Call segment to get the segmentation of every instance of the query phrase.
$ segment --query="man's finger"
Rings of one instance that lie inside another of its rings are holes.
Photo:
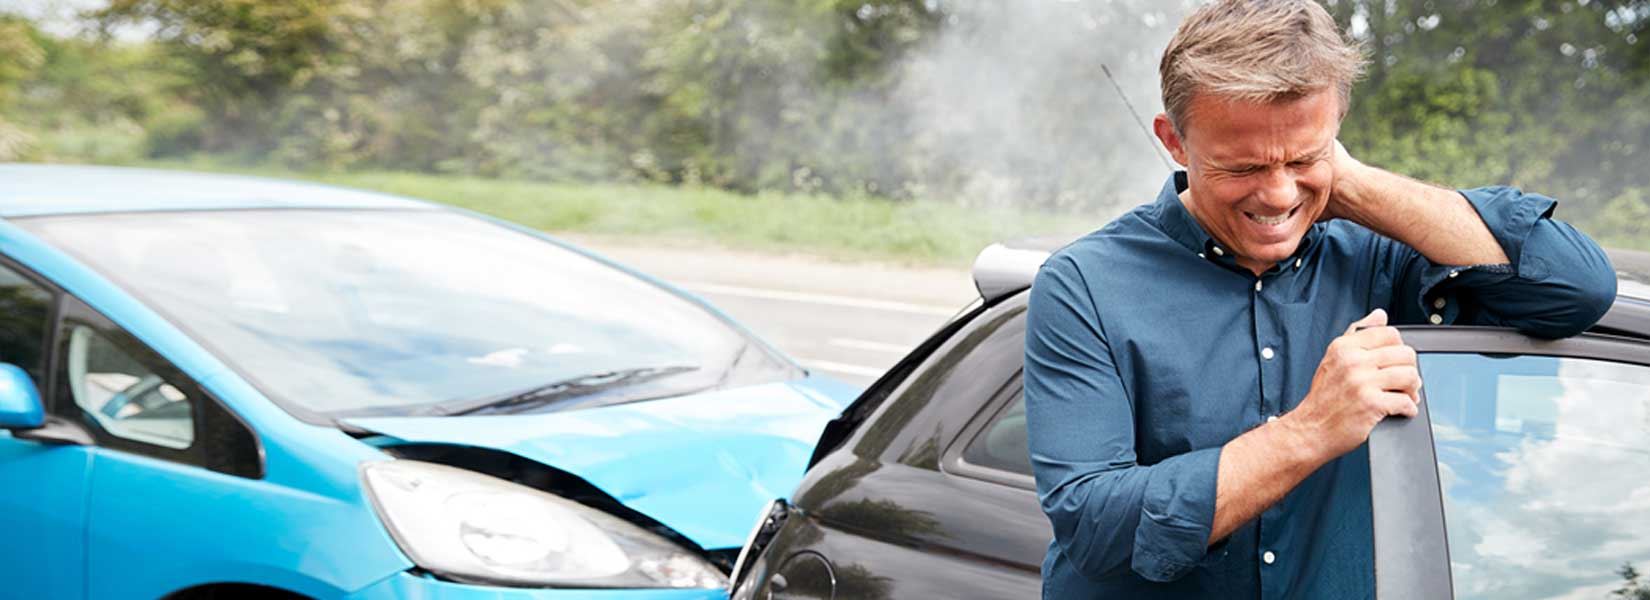
[[[1366,328],[1349,335],[1357,347],[1369,350],[1402,344],[1401,336],[1397,328],[1386,326],[1379,326]]]
[[[1400,343],[1381,347],[1370,350],[1370,355],[1376,367],[1381,368],[1406,365],[1413,366],[1417,364],[1417,354],[1414,348]]]
[[[1391,392],[1383,393],[1383,405],[1387,414],[1408,417],[1414,417],[1418,415],[1418,405],[1414,397],[1406,394]]]
[[[1411,394],[1418,391],[1422,385],[1422,380],[1418,369],[1413,366],[1405,365],[1383,368],[1378,370],[1376,375],[1377,383],[1383,391]]]
[[[1353,323],[1347,329],[1345,334],[1350,334],[1364,328],[1386,326],[1388,318],[1384,309],[1377,308],[1364,317]]]

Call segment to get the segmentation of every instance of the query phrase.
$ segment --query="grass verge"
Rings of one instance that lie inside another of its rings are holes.
[[[846,260],[874,260],[923,265],[966,265],[981,248],[995,241],[1030,235],[1060,235],[1071,237],[1103,224],[1099,221],[1006,210],[980,210],[932,201],[894,202],[871,198],[836,198],[820,195],[768,193],[744,195],[711,188],[610,184],[568,184],[389,171],[322,173],[224,165],[197,161],[142,162],[143,167],[223,172],[291,178],[395,194],[466,208],[547,231],[662,239],[672,243],[699,243],[767,252],[795,252]]]

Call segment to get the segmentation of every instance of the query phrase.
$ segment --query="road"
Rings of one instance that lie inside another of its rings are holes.
[[[642,245],[633,240],[571,235],[559,236],[702,296],[807,367],[856,385],[867,385],[977,295],[966,269],[917,268],[873,263],[843,263],[802,256],[778,256],[683,245]]]

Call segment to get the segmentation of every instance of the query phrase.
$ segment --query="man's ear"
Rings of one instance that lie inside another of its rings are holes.
[[[1182,139],[1165,113],[1159,113],[1153,120],[1154,133],[1176,162],[1183,167],[1189,165]]]

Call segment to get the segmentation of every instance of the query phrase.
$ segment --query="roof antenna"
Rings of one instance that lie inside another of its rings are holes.
[[[1170,171],[1175,171],[1176,168],[1160,146],[1157,139],[1145,125],[1143,119],[1127,97],[1108,67],[1102,62],[1101,69],[1112,85],[1122,101],[1128,109],[1155,152]]]

